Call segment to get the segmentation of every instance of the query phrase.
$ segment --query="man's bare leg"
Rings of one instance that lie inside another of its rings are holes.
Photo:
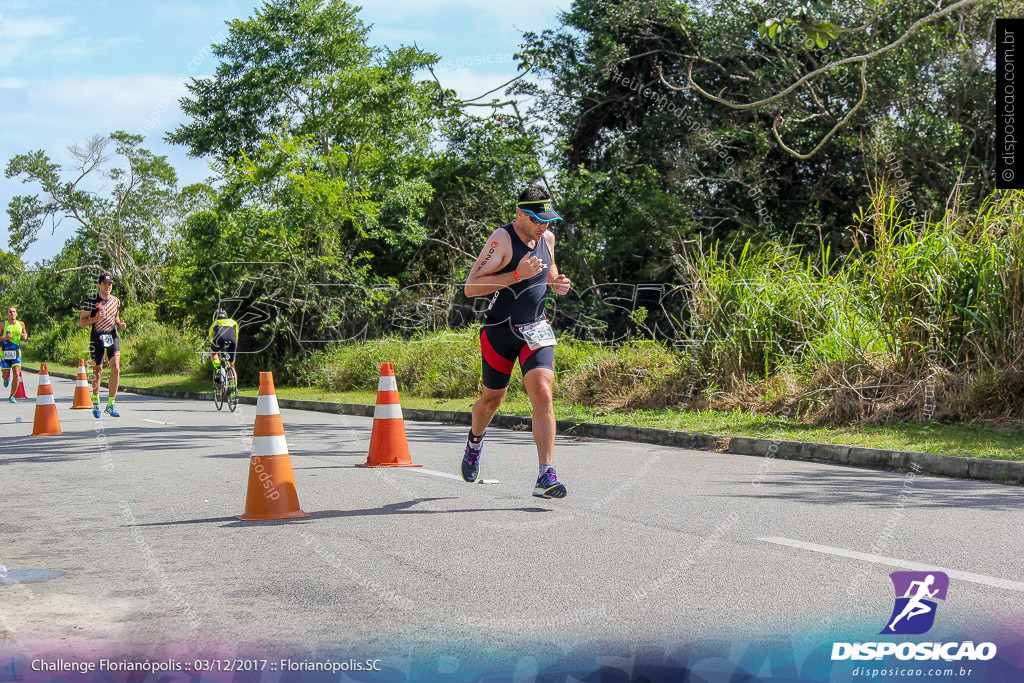
[[[525,387],[533,409],[532,430],[538,453],[538,465],[553,465],[553,452],[556,428],[556,424],[553,405],[553,387],[554,373],[546,368],[534,368],[528,372],[524,378]]]

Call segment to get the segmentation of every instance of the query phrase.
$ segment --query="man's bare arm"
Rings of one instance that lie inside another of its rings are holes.
[[[511,257],[511,242],[506,232],[498,229],[488,239],[473,267],[464,287],[464,291],[467,297],[485,296],[515,283],[517,279],[513,273],[494,274],[507,264]]]
[[[554,245],[555,241],[555,237],[553,233],[549,232],[544,235],[548,242],[549,251],[551,255],[551,265],[548,278],[548,283],[552,285],[552,289],[558,294],[563,295],[567,293],[571,285],[571,280],[560,273],[556,265]]]

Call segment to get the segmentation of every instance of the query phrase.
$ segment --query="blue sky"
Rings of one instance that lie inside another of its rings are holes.
[[[250,16],[259,3],[242,0],[178,0],[174,2],[107,0],[0,0],[0,163],[4,165],[15,154],[43,148],[56,163],[68,164],[67,145],[120,129],[136,133],[151,132],[144,146],[169,158],[184,184],[201,180],[209,174],[206,161],[189,159],[181,149],[162,143],[163,133],[184,121],[176,101],[185,94],[181,77],[211,75],[217,63],[205,50],[226,32],[225,21]],[[556,3],[526,0],[501,5],[490,0],[383,0],[363,3],[362,20],[373,25],[371,42],[382,45],[416,44],[441,56],[439,79],[463,96],[477,96],[516,74],[512,56],[517,50],[522,31],[555,27],[559,10],[569,9],[569,0]],[[70,232],[69,223],[52,236],[46,231],[24,256],[30,262],[54,256]],[[29,189],[0,175],[0,248],[7,249],[7,205],[12,197]]]

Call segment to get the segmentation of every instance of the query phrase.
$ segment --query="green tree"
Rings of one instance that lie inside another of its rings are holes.
[[[368,28],[356,17],[356,9],[341,1],[278,0],[267,3],[248,20],[231,22],[228,39],[213,50],[221,59],[215,79],[193,81],[183,107],[192,118],[167,138],[187,147],[192,155],[211,155],[221,167],[223,184],[215,199],[190,216],[182,233],[183,247],[172,264],[172,279],[189,300],[209,302],[226,299],[252,313],[250,335],[269,350],[271,337],[278,337],[271,353],[281,354],[305,342],[329,341],[358,334],[393,289],[428,232],[425,208],[433,193],[428,181],[431,133],[440,93],[437,84],[418,79],[415,74],[438,58],[410,46],[390,51],[367,44]],[[193,278],[212,272],[215,285],[202,293]]]
[[[143,137],[118,131],[105,138],[97,136],[85,143],[73,145],[68,149],[75,161],[74,167],[67,173],[42,150],[17,155],[10,160],[5,175],[39,187],[40,193],[13,197],[8,208],[10,223],[10,247],[19,257],[33,243],[44,225],[55,229],[65,219],[77,224],[75,249],[82,251],[82,257],[64,268],[84,270],[108,268],[126,285],[130,299],[153,300],[157,296],[161,265],[166,255],[164,246],[181,210],[178,200],[176,172],[163,157],[140,147]],[[99,178],[114,182],[108,193],[86,188],[100,187]],[[113,159],[123,159],[123,165],[109,167]]]
[[[279,133],[287,137],[308,137],[320,145],[324,154],[330,154],[331,147],[339,145],[348,150],[356,166],[371,134],[377,144],[390,140],[397,146],[404,142],[403,132],[420,111],[402,111],[398,105],[415,90],[424,88],[409,78],[410,73],[436,61],[436,56],[406,46],[393,52],[367,44],[369,29],[357,16],[358,8],[340,0],[274,0],[266,3],[250,18],[229,22],[229,38],[211,48],[220,61],[214,78],[193,78],[187,87],[191,96],[181,99],[181,106],[191,120],[167,135],[168,142],[185,146],[192,156],[210,156],[222,162],[259,154],[264,142]]]

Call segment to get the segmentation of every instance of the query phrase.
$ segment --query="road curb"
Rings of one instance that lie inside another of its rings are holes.
[[[914,471],[923,474],[1015,485],[1024,483],[1024,462],[878,449],[861,447],[747,437],[727,437],[656,428],[567,421],[557,421],[557,433],[582,438],[601,438],[765,458],[817,462],[896,472]],[[278,405],[283,408],[366,417],[373,417],[375,407],[371,405],[288,399],[278,397]],[[452,425],[470,425],[470,412],[423,409],[403,409],[404,418],[414,421],[436,422]],[[157,397],[199,400],[212,400],[212,393],[169,390],[121,385],[120,390],[132,393]],[[531,418],[496,414],[491,425],[501,428],[529,431],[532,422]],[[239,396],[239,403],[256,405],[256,397]],[[50,371],[51,376],[76,380],[76,375]],[[39,373],[34,369],[25,367],[25,371]]]

